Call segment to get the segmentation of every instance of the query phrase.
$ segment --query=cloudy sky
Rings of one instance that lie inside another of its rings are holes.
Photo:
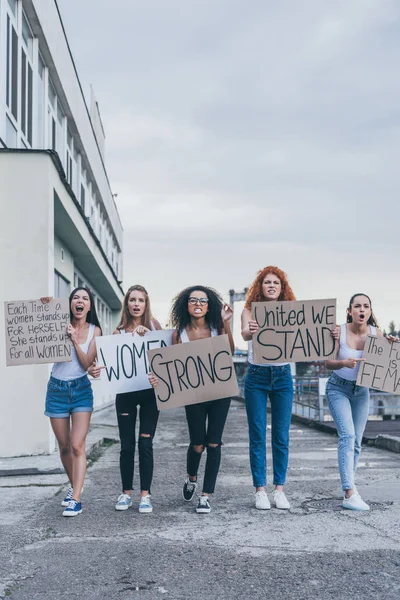
[[[165,322],[172,296],[185,286],[197,283],[214,286],[225,296],[230,288],[241,290],[251,282],[258,270],[271,263],[286,271],[298,299],[338,297],[338,322],[343,322],[346,302],[354,292],[364,291],[370,295],[382,328],[393,318],[400,329],[399,235],[400,47],[400,3],[396,0],[279,0],[145,0],[57,0],[84,90],[94,86],[106,132],[106,162],[125,231],[124,286],[140,283],[148,287],[157,317]]]

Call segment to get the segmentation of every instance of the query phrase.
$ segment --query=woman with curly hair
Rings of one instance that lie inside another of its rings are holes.
[[[290,505],[283,490],[286,479],[289,451],[289,431],[291,420],[293,396],[293,382],[289,363],[273,364],[255,364],[253,356],[252,337],[259,329],[257,322],[252,318],[251,303],[256,302],[292,300],[296,299],[284,272],[275,266],[268,266],[258,272],[256,278],[248,290],[246,302],[242,315],[242,338],[249,342],[248,367],[245,382],[245,398],[249,432],[250,462],[255,492],[255,508],[263,510],[270,509],[271,506],[266,491],[266,433],[267,401],[269,396],[271,409],[271,434],[273,465],[273,483],[275,487],[272,496],[274,505],[280,509],[289,509]]]
[[[369,413],[369,389],[356,385],[357,378],[364,347],[368,334],[382,336],[372,309],[371,300],[366,294],[358,293],[351,297],[346,313],[346,323],[340,326],[336,339],[336,355],[335,359],[325,361],[327,368],[333,370],[326,386],[326,393],[330,410],[336,425],[339,437],[338,444],[338,460],[341,482],[344,493],[342,507],[346,509],[365,511],[369,510],[368,504],[363,501],[354,484],[355,474],[360,453],[363,434],[366,426]],[[396,337],[388,336],[389,341],[398,341]]]
[[[201,514],[211,512],[210,496],[214,491],[221,460],[221,452],[222,436],[230,405],[231,398],[224,398],[216,400],[185,406],[186,416],[189,430],[190,442],[187,454],[187,474],[182,491],[184,500],[190,502],[194,496],[197,485],[197,475],[202,453],[207,447],[207,457],[202,491],[197,504],[196,512]],[[171,322],[175,329],[172,344],[185,343],[224,334],[228,334],[231,349],[234,353],[234,343],[230,326],[233,311],[229,305],[223,303],[221,296],[213,288],[197,285],[185,289],[175,297],[171,312]],[[157,384],[157,380],[154,376],[149,379],[153,384]]]

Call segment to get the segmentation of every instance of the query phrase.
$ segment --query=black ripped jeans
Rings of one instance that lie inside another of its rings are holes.
[[[122,491],[133,490],[134,463],[136,440],[135,431],[138,408],[139,406],[139,442],[138,440],[140,482],[141,490],[150,490],[153,474],[153,438],[156,430],[159,414],[153,389],[140,390],[116,395],[116,410],[121,444],[120,459],[120,468],[122,483]]]
[[[201,453],[194,450],[193,446],[203,446],[207,448],[207,457],[202,491],[210,494],[214,492],[217,477],[219,470],[221,459],[221,452],[222,436],[231,401],[231,397],[185,406],[186,416],[189,429],[190,439],[190,443],[187,454],[187,471],[189,476],[196,478],[201,458]],[[218,446],[210,446],[210,444],[215,444]]]

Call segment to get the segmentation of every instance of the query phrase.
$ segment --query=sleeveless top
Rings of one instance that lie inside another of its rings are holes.
[[[57,379],[64,381],[69,381],[80,378],[86,375],[87,372],[81,364],[78,359],[74,346],[72,345],[72,362],[62,362],[53,364],[51,375]],[[79,344],[81,350],[87,354],[89,346],[94,334],[95,328],[95,324],[90,324],[86,340],[83,344]]]
[[[190,342],[186,329],[184,329],[179,332],[179,335],[182,343],[186,343]],[[211,328],[211,337],[215,337],[218,336],[218,332],[217,329],[213,328]],[[195,340],[198,341],[200,340]]]
[[[254,365],[262,367],[277,366],[284,366],[290,364],[289,362],[285,362],[279,363],[275,362],[265,363],[260,364],[254,362],[253,347],[252,341],[251,339],[248,343],[248,363]]]
[[[349,347],[346,342],[347,330],[346,324],[341,324],[341,333],[340,337],[339,348],[336,358],[338,360],[344,360],[350,358],[361,358],[364,350],[356,350]],[[355,367],[352,369],[345,367],[334,371],[334,373],[343,379],[350,381],[356,381],[358,374],[360,363],[357,363]],[[371,335],[376,335],[376,327],[370,325],[370,331]]]
[[[155,331],[155,327],[153,321],[151,321],[151,330],[154,331]],[[125,334],[126,332],[126,330],[125,329],[121,329],[119,330],[120,334]],[[130,333],[132,332],[127,332]]]

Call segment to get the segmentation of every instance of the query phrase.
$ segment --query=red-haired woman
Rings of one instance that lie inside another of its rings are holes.
[[[122,493],[119,495],[115,509],[120,511],[125,510],[132,506],[133,481],[135,448],[136,447],[135,430],[138,406],[140,408],[139,417],[139,438],[138,442],[141,497],[139,508],[139,513],[147,513],[152,512],[150,490],[153,472],[153,439],[156,430],[159,414],[153,389],[147,389],[138,391],[116,394],[116,410],[121,444],[120,457],[120,468],[122,484]],[[145,288],[139,284],[130,287],[125,295],[122,307],[120,321],[113,334],[136,333],[143,336],[149,331],[162,329],[158,321],[152,316],[149,296]]]
[[[270,509],[270,504],[266,491],[266,435],[267,401],[269,396],[271,408],[271,432],[273,467],[273,483],[275,487],[272,496],[274,505],[280,509],[289,509],[290,505],[283,490],[286,479],[289,451],[289,431],[291,420],[293,396],[293,382],[289,363],[272,364],[255,364],[253,356],[252,337],[259,329],[257,322],[251,318],[251,302],[296,300],[284,272],[275,266],[268,266],[259,271],[248,291],[245,307],[242,313],[242,338],[249,343],[248,367],[245,382],[245,398],[248,421],[250,449],[250,462],[255,492],[255,505],[257,509]]]

